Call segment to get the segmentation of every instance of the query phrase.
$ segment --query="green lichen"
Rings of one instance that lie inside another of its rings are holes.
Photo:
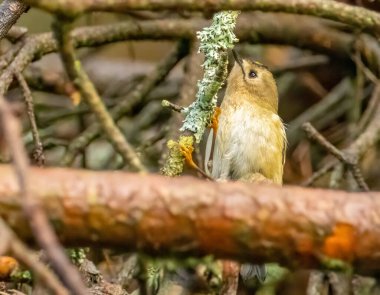
[[[214,14],[212,25],[197,33],[197,36],[200,41],[199,51],[205,54],[205,60],[203,65],[204,71],[204,75],[202,80],[198,82],[198,92],[196,96],[196,100],[188,107],[183,112],[187,114],[180,131],[191,131],[194,135],[197,143],[199,143],[204,132],[211,120],[217,101],[217,92],[222,86],[227,76],[228,56],[228,50],[233,48],[234,43],[238,41],[233,31],[235,27],[237,17],[239,13],[238,11],[225,11]]]
[[[164,167],[161,170],[164,175],[173,177],[181,174],[183,170],[185,160],[182,150],[181,152],[181,147],[189,150],[193,149],[193,136],[181,136],[178,142],[171,140],[168,141],[167,146],[169,151],[169,155]]]
[[[82,264],[86,258],[86,252],[84,248],[70,248],[72,249],[67,249],[67,252],[71,261],[76,265],[78,266]]]
[[[28,270],[17,270],[13,272],[12,273],[10,277],[11,281],[17,283],[29,283],[29,284],[33,282],[33,277],[32,273]]]

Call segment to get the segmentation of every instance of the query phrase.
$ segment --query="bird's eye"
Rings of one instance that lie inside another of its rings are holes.
[[[249,78],[256,78],[257,77],[257,73],[253,70],[250,70],[249,73]]]

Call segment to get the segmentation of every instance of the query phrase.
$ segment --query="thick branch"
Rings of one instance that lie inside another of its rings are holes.
[[[133,250],[141,250],[156,254],[201,255],[212,253],[217,257],[237,259],[252,262],[277,261],[291,267],[308,266],[318,266],[325,254],[352,262],[356,271],[363,272],[379,270],[380,260],[380,193],[349,193],[341,191],[270,186],[242,183],[222,183],[208,182],[188,177],[170,178],[153,175],[140,175],[117,172],[94,172],[66,169],[34,168],[30,171],[32,195],[42,203],[62,242],[66,245],[95,245]],[[20,210],[17,182],[9,166],[3,165],[0,169],[0,214],[24,240],[33,240],[27,220]]]
[[[366,9],[332,1],[318,0],[294,0],[290,1],[276,0],[232,0],[228,1],[222,0],[158,0],[152,1],[130,0],[115,0],[111,1],[107,0],[81,0],[83,1],[69,0],[54,1],[46,0],[26,0],[30,5],[38,7],[54,13],[70,15],[74,15],[85,12],[94,11],[110,11],[119,13],[134,10],[164,10],[169,9],[176,10],[180,9],[189,10],[207,11],[228,10],[244,10],[279,11],[291,13],[304,14],[317,16],[349,24],[356,28],[360,28],[375,32],[380,32],[380,14]]]
[[[27,10],[28,6],[28,5],[19,0],[5,0],[1,3],[0,8],[0,40],[5,36],[10,29],[22,14],[23,13]]]

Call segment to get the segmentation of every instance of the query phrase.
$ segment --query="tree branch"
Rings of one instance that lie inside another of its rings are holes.
[[[219,0],[206,0],[202,1],[196,0],[158,0],[152,1],[130,0],[115,0],[111,1],[107,0],[85,0],[81,1],[69,0],[54,1],[46,0],[26,0],[28,4],[41,8],[53,13],[73,16],[81,13],[93,11],[107,11],[121,13],[133,10],[177,10],[179,9],[197,11],[240,10],[256,10],[278,12],[284,12],[317,16],[345,23],[357,28],[365,29],[374,33],[380,33],[380,15],[373,11],[360,7],[353,6],[333,1],[326,2],[325,0],[294,0],[290,1],[274,0],[258,0],[254,1],[248,0],[233,0],[227,1]]]
[[[299,16],[295,18],[289,15],[255,14],[252,16],[241,16],[238,21],[236,31],[237,36],[241,42],[247,41],[255,43],[288,44],[343,58],[350,58],[349,54],[352,50],[356,36],[334,30],[312,18]],[[197,19],[193,20],[165,20],[134,22],[126,22],[109,25],[78,28],[71,33],[75,47],[93,47],[119,41],[152,39],[159,40],[174,40],[184,38],[193,38],[197,30],[209,24],[205,19]],[[57,45],[51,33],[46,33],[25,38],[25,45],[18,53],[10,64],[2,73],[0,77],[0,94],[5,94],[11,83],[15,71],[22,72],[32,61],[57,50]],[[363,59],[373,71],[377,73],[380,63],[376,40],[368,36],[361,45],[360,50]]]
[[[98,119],[101,127],[115,148],[123,158],[125,162],[131,165],[136,171],[145,172],[146,170],[133,148],[122,133],[104,104],[93,84],[88,77],[81,64],[75,55],[72,38],[70,36],[70,31],[71,23],[61,20],[57,18],[54,25],[54,31],[57,39],[62,60],[68,75],[79,90],[89,106]]]
[[[32,94],[30,89],[22,74],[15,72],[15,75],[22,89],[24,97],[31,129],[34,143],[35,146],[33,152],[33,158],[35,162],[39,167],[44,166],[45,161],[45,157],[42,144],[38,130],[36,119],[34,111],[34,106]]]
[[[16,22],[21,15],[28,9],[28,5],[23,2],[25,1],[15,0],[4,0],[0,5],[0,40],[7,34],[10,29]]]
[[[2,238],[2,242],[7,242],[8,250],[5,252],[8,252],[29,268],[34,271],[37,276],[45,283],[47,287],[51,289],[55,294],[62,295],[67,295],[70,293],[68,291],[62,284],[58,279],[49,269],[49,268],[37,259],[35,257],[35,253],[26,247],[13,232],[8,227],[2,219],[0,219],[0,231]]]
[[[64,250],[59,243],[57,238],[38,199],[32,197],[31,189],[32,183],[29,170],[29,162],[22,141],[20,134],[20,127],[17,120],[12,114],[7,102],[3,96],[0,96],[0,120],[4,135],[5,140],[11,152],[17,181],[15,184],[18,189],[16,196],[18,200],[22,205],[23,211],[28,221],[24,226],[33,232],[33,237],[37,242],[41,248],[45,250],[46,254],[54,269],[73,294],[78,295],[82,295],[86,294],[86,290],[77,271],[70,263],[64,252]],[[14,174],[10,170],[9,174]]]
[[[111,109],[112,118],[117,121],[126,113],[131,110],[134,106],[147,96],[155,86],[165,79],[166,77],[178,62],[187,54],[188,50],[187,42],[180,41],[177,46],[163,61],[159,63],[155,69],[145,77],[132,93],[120,101],[116,106]],[[76,139],[72,141],[68,147],[68,149],[61,162],[62,165],[67,166],[71,164],[74,160],[79,151],[80,151],[93,141],[100,133],[101,129],[99,124],[93,124],[80,134]]]
[[[282,187],[242,183],[225,183],[209,182],[189,177],[171,178],[155,175],[141,175],[118,172],[95,172],[68,169],[30,168],[31,195],[40,201],[53,223],[60,239],[67,246],[100,246],[130,250],[140,250],[155,254],[167,255],[172,254],[180,256],[213,254],[217,257],[258,263],[276,261],[291,267],[320,267],[326,257],[335,257],[349,262],[361,273],[379,270],[380,260],[378,253],[380,246],[380,193],[351,193],[340,191],[302,188],[298,187]],[[31,241],[32,235],[27,225],[29,221],[20,211],[19,188],[10,166],[2,165],[0,169],[0,215],[24,240]]]

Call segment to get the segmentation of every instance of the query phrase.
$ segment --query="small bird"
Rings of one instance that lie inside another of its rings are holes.
[[[276,83],[272,74],[267,67],[258,62],[240,58],[234,50],[233,52],[235,63],[228,77],[225,95],[221,105],[214,145],[211,176],[217,180],[238,180],[248,182],[254,182],[261,181],[282,184],[283,170],[285,158],[286,138],[284,125],[278,114],[278,93]],[[266,272],[264,266],[243,265],[240,272],[243,277],[255,274],[262,282],[265,278]],[[205,170],[206,168],[213,140],[213,133],[211,131],[206,147]]]

